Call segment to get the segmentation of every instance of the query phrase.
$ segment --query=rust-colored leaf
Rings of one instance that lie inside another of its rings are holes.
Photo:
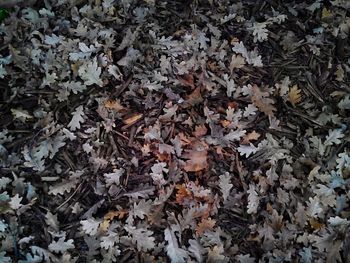
[[[123,123],[127,125],[131,125],[135,123],[143,117],[143,114],[139,113],[138,113],[136,114],[135,114],[124,119],[123,122]]]
[[[110,99],[111,100],[107,100],[104,102],[104,106],[108,109],[112,109],[118,112],[125,110],[125,107],[121,105],[118,101]]]
[[[191,192],[191,191],[188,190],[185,184],[181,184],[176,186],[177,191],[176,196],[176,202],[179,204],[183,204],[187,198],[187,200],[192,200],[194,198]]]
[[[222,127],[226,128],[227,127],[231,124],[231,121],[225,120],[221,120],[220,122],[222,126]]]
[[[294,85],[290,90],[288,94],[289,100],[292,104],[294,106],[301,101],[301,90],[297,88],[299,87],[296,85]]]

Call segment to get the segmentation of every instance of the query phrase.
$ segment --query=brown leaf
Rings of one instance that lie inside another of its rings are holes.
[[[206,230],[212,230],[214,227],[216,223],[216,221],[210,218],[207,219],[203,218],[202,218],[201,222],[197,225],[196,230],[196,235],[199,236],[203,234]]]
[[[202,96],[201,95],[201,91],[199,87],[197,87],[191,94],[187,96],[185,107],[193,106],[202,102],[203,100]]]
[[[178,204],[182,204],[186,201],[184,200],[192,200],[194,198],[192,193],[187,188],[185,184],[180,184],[182,185],[176,185],[177,192],[176,195],[176,201]]]
[[[101,231],[106,232],[108,228],[110,224],[110,223],[116,216],[119,220],[120,219],[124,218],[127,213],[128,215],[128,212],[124,210],[120,210],[122,211],[110,211],[106,214],[105,215],[103,221],[100,225],[99,227]]]
[[[274,115],[274,111],[276,111],[276,109],[272,104],[275,102],[270,98],[268,98],[269,93],[261,91],[257,85],[253,85],[252,90],[253,92],[252,97],[252,101],[255,106],[262,112],[269,116],[273,116]]]
[[[247,134],[243,137],[242,144],[248,144],[248,145],[250,144],[252,140],[257,140],[260,136],[260,134],[255,131],[251,131],[253,132]]]
[[[236,68],[242,68],[245,64],[245,59],[240,55],[234,55],[236,54],[232,55],[231,61],[230,63],[230,67],[229,67],[231,72]]]
[[[196,125],[195,131],[193,133],[194,136],[198,138],[199,137],[203,136],[207,134],[207,129],[205,125],[198,125],[197,127]]]
[[[186,151],[186,152],[182,157],[189,160],[185,163],[184,169],[188,172],[195,172],[207,169],[208,167],[207,154],[207,150],[208,146],[203,142],[198,141],[193,143],[192,148],[193,149],[187,150]]]
[[[320,223],[320,222],[313,218],[310,218],[309,221],[311,226],[314,230],[318,230],[324,227],[324,224]]]
[[[187,156],[189,159],[186,163],[184,167],[185,171],[190,172],[195,172],[203,170],[208,168],[207,159],[207,151],[187,151]]]
[[[143,117],[143,114],[139,113],[133,115],[129,117],[128,117],[123,120],[123,123],[127,125],[131,125],[135,123]]]
[[[118,112],[125,110],[125,107],[121,105],[118,101],[114,100],[109,99],[111,100],[107,100],[104,102],[104,106],[108,109],[112,109]]]
[[[294,106],[301,101],[301,93],[300,95],[301,90],[300,89],[299,90],[297,85],[294,85],[290,90],[288,94],[289,100],[292,104]]]
[[[182,85],[190,87],[194,89],[195,88],[194,81],[194,76],[191,74],[187,74],[185,75],[180,76],[182,77],[178,76],[177,77],[177,78]]]

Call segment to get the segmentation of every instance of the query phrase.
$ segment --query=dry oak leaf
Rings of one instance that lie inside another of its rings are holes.
[[[139,113],[135,114],[132,114],[134,115],[128,117],[124,119],[123,118],[123,123],[127,125],[131,125],[135,123],[143,117],[143,114]]]
[[[194,76],[191,74],[185,74],[187,75],[177,76],[178,81],[182,84],[182,85],[190,87],[194,89],[195,88],[194,81]]]
[[[197,87],[192,93],[187,96],[184,106],[186,109],[186,107],[195,106],[195,105],[200,103],[204,100],[203,99],[201,95],[201,91],[199,87]]]
[[[207,129],[205,125],[198,125],[197,127],[196,125],[195,131],[193,133],[194,136],[198,138],[199,137],[206,135],[208,130]]]
[[[255,131],[253,131],[247,134],[243,137],[242,144],[248,145],[252,142],[250,141],[257,140],[261,135]]]
[[[229,67],[231,72],[236,68],[240,69],[241,68],[246,64],[245,59],[240,55],[233,54],[231,58],[230,67]]]
[[[314,230],[318,230],[323,228],[325,225],[321,223],[317,220],[313,218],[310,218],[309,221],[311,226]]]
[[[199,223],[198,224],[196,228],[196,235],[199,236],[203,234],[206,230],[212,230],[214,227],[216,223],[216,221],[210,218],[202,218],[201,222]]]
[[[186,185],[184,184],[180,184],[182,185],[176,185],[177,192],[176,195],[176,202],[179,204],[184,204],[186,200],[190,200],[194,199],[194,197],[191,191],[187,189]]]
[[[188,150],[186,150],[186,152],[182,157],[189,160],[185,164],[184,168],[186,172],[195,172],[207,169],[208,167],[207,156],[207,152],[208,146],[203,142],[194,142],[192,146],[192,149]]]
[[[300,102],[301,102],[301,90],[297,88],[299,87],[296,85],[295,85],[291,88],[290,89],[288,94],[289,100],[293,106],[294,106]]]
[[[257,85],[253,85],[252,88],[252,103],[262,112],[269,116],[273,116],[276,109],[272,104],[274,103],[274,100],[270,98],[268,98],[269,94],[270,93],[261,91]]]
[[[119,219],[123,219],[128,212],[129,211],[122,210],[120,211],[110,211],[104,216],[103,221],[99,226],[101,231],[107,231],[107,230],[109,226],[111,221],[116,217]]]
[[[125,110],[125,107],[121,105],[118,101],[109,99],[104,102],[104,107],[108,109],[112,109],[118,112]]]
[[[339,81],[344,81],[345,74],[344,70],[340,64],[339,66],[338,64],[337,69],[335,72],[336,80]]]

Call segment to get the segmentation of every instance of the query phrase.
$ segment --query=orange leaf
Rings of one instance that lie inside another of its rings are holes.
[[[107,230],[110,224],[110,220],[111,221],[116,217],[120,219],[121,219],[129,212],[122,210],[120,211],[110,211],[106,214],[105,215],[103,221],[99,226],[100,230],[104,231],[108,231]]]
[[[127,125],[130,125],[135,123],[143,117],[143,114],[139,113],[140,114],[135,114],[130,117],[127,118],[123,120],[123,123]]]
[[[176,195],[176,202],[179,204],[183,204],[186,199],[190,199],[191,200],[193,199],[193,195],[192,194],[187,188],[185,185],[186,184],[176,185],[177,192]]]
[[[222,126],[222,127],[226,128],[227,127],[231,124],[231,121],[225,120],[221,120],[220,122]]]
[[[196,230],[197,237],[198,236],[202,234],[207,230],[212,230],[214,227],[216,223],[216,221],[210,218],[207,219],[203,218],[202,218],[201,222],[197,225]]]
[[[301,90],[300,89],[299,90],[297,85],[294,85],[290,90],[288,94],[289,98],[289,100],[292,104],[294,106],[301,101],[301,93],[300,95]]]
[[[112,109],[118,112],[124,110],[125,110],[125,106],[124,108],[118,101],[114,100],[107,100],[104,102],[104,106],[109,109]]]

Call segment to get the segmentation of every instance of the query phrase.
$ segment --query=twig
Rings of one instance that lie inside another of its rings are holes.
[[[78,187],[76,189],[72,194],[72,195],[65,200],[62,204],[55,209],[55,211],[57,211],[67,203],[68,203],[77,192],[80,188],[83,183],[80,183]]]

